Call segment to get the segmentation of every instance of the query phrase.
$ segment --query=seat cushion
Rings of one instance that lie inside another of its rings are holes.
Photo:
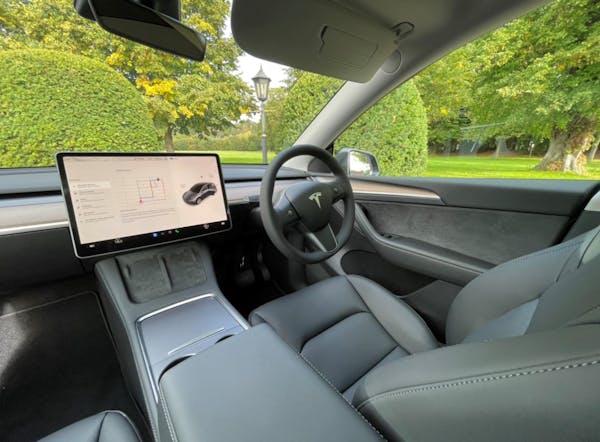
[[[40,440],[40,442],[121,442],[140,442],[141,439],[135,428],[127,416],[123,413],[119,411],[104,411],[104,412],[94,415],[74,423]]]
[[[298,352],[338,389],[351,399],[356,383],[372,369],[380,364],[414,353],[430,350],[437,347],[438,343],[424,322],[409,306],[382,287],[368,279],[357,276],[338,276],[318,283],[259,307],[250,314],[249,321],[254,325],[263,322],[268,323],[292,348]]]

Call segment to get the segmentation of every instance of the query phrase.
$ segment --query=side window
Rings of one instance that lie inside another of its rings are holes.
[[[336,149],[349,148],[367,151],[377,156],[381,175],[399,176],[404,175],[475,178],[590,179],[600,179],[600,160],[595,159],[600,142],[600,52],[598,44],[600,33],[600,3],[590,0],[558,0],[468,44],[429,67],[414,78],[392,92],[362,116],[337,140]],[[355,168],[359,175],[363,169],[356,153]]]

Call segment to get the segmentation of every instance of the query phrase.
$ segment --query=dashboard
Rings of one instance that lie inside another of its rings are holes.
[[[60,189],[60,179],[56,167],[29,169],[0,169],[0,262],[7,264],[0,266],[0,292],[6,292],[16,287],[56,279],[71,277],[90,271],[97,259],[93,258],[81,260],[75,256],[69,231],[68,215]],[[212,242],[219,243],[242,240],[245,236],[261,234],[260,227],[249,221],[250,212],[258,206],[261,181],[266,165],[222,165],[225,192],[232,219],[232,229],[226,232],[210,236]],[[370,182],[366,180],[352,179],[351,183],[355,196],[375,201],[379,198],[389,198],[391,194],[399,202],[426,202],[430,204],[442,204],[441,199],[435,193],[409,186]],[[275,191],[279,192],[289,186],[307,179],[307,173],[293,169],[282,168],[277,175]]]
[[[41,169],[13,169],[0,171],[0,235],[6,235],[58,228],[68,228],[67,213],[63,198],[60,193],[60,180],[56,168],[43,168]],[[225,184],[225,193],[229,206],[257,203],[260,190],[260,180],[264,172],[264,166],[250,166],[222,165]],[[306,174],[293,170],[281,170],[275,190],[279,191],[292,184],[306,178]]]
[[[69,230],[68,218],[65,203],[60,190],[60,179],[56,168],[39,168],[35,169],[8,169],[0,170],[0,263],[0,293],[9,292],[16,287],[80,275],[91,270],[98,258],[78,259],[75,255]],[[246,220],[251,210],[258,206],[258,197],[260,190],[260,182],[266,166],[254,165],[222,165],[225,193],[231,214],[233,228],[226,232],[207,237],[216,242],[231,240],[250,234],[256,234],[257,230],[251,231]],[[279,171],[276,189],[281,190],[290,185],[306,178],[306,173],[288,169]]]

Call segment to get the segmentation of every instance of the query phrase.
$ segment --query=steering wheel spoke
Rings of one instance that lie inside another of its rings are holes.
[[[312,246],[317,250],[323,252],[329,252],[337,248],[338,243],[334,232],[330,224],[327,224],[326,226],[319,230],[315,232],[307,231],[304,232],[304,236],[308,243]]]
[[[337,177],[331,181],[327,183],[331,190],[332,196],[332,200],[334,203],[345,198],[349,191],[351,192],[351,189],[348,189],[348,180]]]
[[[285,228],[294,224],[299,221],[299,216],[298,214],[284,193],[281,196],[278,202],[274,206],[274,212],[277,219],[280,225]]]

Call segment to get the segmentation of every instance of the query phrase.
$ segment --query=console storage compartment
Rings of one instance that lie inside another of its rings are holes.
[[[322,440],[359,441],[382,440],[380,436],[356,410],[294,351],[266,324],[261,324],[222,342],[168,369],[161,378],[159,386],[160,394],[159,428],[161,440],[220,442],[235,441],[301,441]]]
[[[156,386],[163,370],[175,362],[206,349],[225,337],[239,333],[244,329],[219,298],[211,294],[207,294],[187,300],[151,313],[138,319],[137,326],[139,335],[144,352],[147,368]]]

